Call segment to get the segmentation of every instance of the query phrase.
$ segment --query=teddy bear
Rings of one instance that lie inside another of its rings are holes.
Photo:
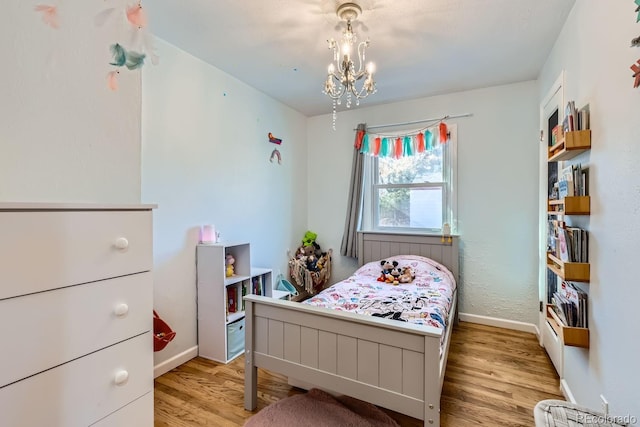
[[[225,273],[226,277],[230,277],[233,276],[234,272],[234,267],[235,259],[232,254],[227,254],[225,258],[225,264],[226,268],[225,269]]]
[[[415,279],[415,275],[411,268],[412,267],[407,266],[402,268],[402,273],[399,277],[398,279],[400,283],[409,283]]]

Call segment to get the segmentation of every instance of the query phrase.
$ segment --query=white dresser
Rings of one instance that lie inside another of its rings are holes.
[[[0,427],[55,427],[94,426],[140,427],[153,425],[153,362],[152,209],[156,206],[146,205],[103,206],[93,205],[0,203]]]

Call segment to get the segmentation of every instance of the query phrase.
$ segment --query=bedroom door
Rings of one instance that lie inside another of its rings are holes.
[[[546,323],[545,306],[548,300],[548,270],[546,266],[547,238],[547,224],[548,220],[547,209],[547,204],[550,192],[557,177],[557,162],[548,163],[548,149],[551,139],[551,130],[556,125],[562,122],[563,116],[564,95],[563,91],[564,83],[564,71],[562,71],[540,104],[540,138],[539,161],[539,294],[540,310],[539,314],[540,342],[544,346],[542,339],[544,327]]]

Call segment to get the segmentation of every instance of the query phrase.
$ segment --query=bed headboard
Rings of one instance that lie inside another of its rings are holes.
[[[431,258],[447,267],[453,274],[457,282],[459,275],[459,253],[458,236],[452,236],[450,242],[448,237],[443,240],[441,236],[375,231],[360,231],[358,235],[358,255],[359,265],[397,255],[418,255]]]

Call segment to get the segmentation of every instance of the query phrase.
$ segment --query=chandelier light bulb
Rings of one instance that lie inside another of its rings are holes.
[[[367,65],[366,69],[368,73],[368,74],[372,75],[374,73],[375,69],[375,64],[373,62],[369,62]]]
[[[328,70],[328,74],[333,74],[335,71],[335,67],[333,63],[331,63],[330,65],[329,63]]]
[[[349,57],[351,52],[351,48],[350,43],[349,43],[345,41],[342,46],[342,54],[348,58]]]

